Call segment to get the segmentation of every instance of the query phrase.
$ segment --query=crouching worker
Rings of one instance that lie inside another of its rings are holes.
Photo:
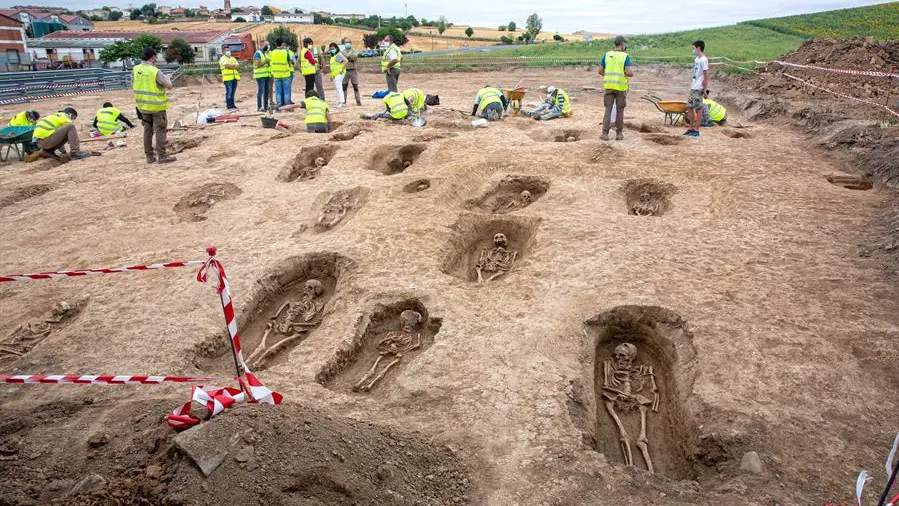
[[[73,122],[77,117],[77,111],[73,108],[65,108],[64,110],[52,115],[45,117],[38,122],[34,131],[33,138],[40,150],[28,156],[25,161],[34,161],[44,155],[60,161],[60,156],[56,154],[57,149],[64,155],[66,142],[70,145],[72,159],[79,159],[89,157],[90,153],[81,152],[78,133]]]
[[[317,93],[313,88],[306,92],[306,97],[301,103],[300,107],[306,110],[305,123],[307,132],[314,133],[328,133],[330,126],[330,116],[329,107],[327,103],[319,98]]]
[[[561,117],[571,117],[572,110],[570,98],[566,91],[552,86],[547,87],[547,97],[544,104],[532,111],[526,113],[527,116],[532,117],[536,120],[549,120]]]
[[[702,127],[710,127],[715,125],[724,126],[727,120],[727,111],[725,107],[709,99],[709,89],[704,90]]]
[[[477,94],[472,111],[471,116],[479,115],[489,121],[496,121],[501,119],[504,111],[507,106],[507,100],[499,89],[488,85],[481,89]]]
[[[435,106],[440,104],[439,100],[439,96],[425,94],[421,89],[415,88],[410,88],[403,91],[403,95],[409,107],[409,113],[413,116],[417,117],[422,115],[426,111],[428,106]]]
[[[106,102],[101,109],[98,110],[92,125],[96,130],[97,134],[91,133],[91,137],[98,136],[109,136],[123,132],[126,126],[134,129],[134,125],[122,114],[120,110],[114,107],[110,102]]]
[[[370,114],[361,115],[362,119],[375,120],[380,118],[389,119],[397,121],[403,120],[407,118],[409,114],[410,105],[407,99],[403,94],[396,92],[389,92],[383,99],[386,106],[386,111],[382,113]]]
[[[40,114],[36,111],[33,110],[29,111],[23,111],[15,115],[9,122],[8,126],[15,126],[19,127],[30,126],[35,126],[40,118]]]

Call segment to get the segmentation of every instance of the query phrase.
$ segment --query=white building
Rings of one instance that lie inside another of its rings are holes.
[[[291,23],[314,24],[314,15],[311,13],[298,14],[281,12],[273,16],[275,23]]]
[[[242,18],[248,22],[259,22],[263,21],[263,17],[260,11],[255,11],[251,12],[231,13],[231,20],[234,21],[238,18]]]

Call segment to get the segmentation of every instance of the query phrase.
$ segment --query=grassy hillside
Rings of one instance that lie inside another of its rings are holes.
[[[819,36],[824,37],[840,38],[856,36],[872,36],[879,39],[899,39],[899,1],[884,4],[816,13],[758,20],[748,21],[743,24],[769,29],[781,33],[801,36],[808,38]]]

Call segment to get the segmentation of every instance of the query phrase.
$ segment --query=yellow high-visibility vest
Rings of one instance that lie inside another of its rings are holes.
[[[27,115],[27,111],[22,111],[22,112],[14,116],[10,121],[8,126],[30,126],[35,125],[35,122],[28,120]]]
[[[329,108],[328,104],[324,101],[317,97],[313,96],[305,99],[302,102],[306,111],[305,124],[316,124],[327,123],[327,118],[326,113]]]
[[[253,75],[254,79],[266,78],[271,76],[270,59],[266,56],[262,50],[257,50],[254,55],[254,60],[259,59],[261,64],[258,68],[254,66],[254,70]]]
[[[411,111],[415,114],[420,113],[424,107],[425,103],[425,94],[422,90],[415,88],[409,88],[403,92],[403,95],[410,105]]]
[[[330,57],[330,76],[333,80],[333,78],[338,75],[345,74],[345,62],[337,62],[337,56],[341,53],[338,53]]]
[[[722,120],[726,117],[726,108],[714,101],[707,99],[703,99],[703,103],[709,107],[709,120],[714,122],[718,122]]]
[[[302,75],[311,75],[316,73],[316,69],[315,65],[309,62],[307,58],[307,54],[311,55],[312,51],[308,48],[304,48],[302,55],[301,64],[300,70]]]
[[[112,135],[121,129],[121,126],[117,118],[121,114],[120,110],[114,107],[106,107],[98,110],[96,116],[97,128],[100,133],[105,136]]]
[[[564,90],[557,88],[555,96],[553,98],[553,102],[554,106],[561,109],[561,113],[566,116],[570,115],[572,107],[569,95]]]
[[[622,51],[613,50],[605,53],[604,88],[607,89],[621,91],[627,91],[628,87],[628,79],[625,72],[625,64],[628,54]]]
[[[488,105],[496,103],[502,104],[501,98],[502,92],[493,87],[484,87],[478,93],[479,103],[479,108],[482,112]]]
[[[159,69],[152,65],[141,63],[133,68],[133,88],[137,109],[142,112],[153,113],[159,112],[167,110],[169,106],[165,89],[159,86],[156,80]]]
[[[287,50],[288,58],[288,68],[289,76],[293,75],[295,71],[296,58],[296,54],[293,50],[289,49]]]
[[[72,122],[66,114],[61,112],[60,112],[47,116],[43,118],[38,122],[33,134],[33,139],[44,139],[50,136],[59,128],[67,124],[71,124]]]
[[[408,114],[408,107],[406,104],[404,95],[396,92],[392,92],[387,95],[383,99],[389,110],[391,117],[396,120],[400,120],[406,118]]]
[[[234,80],[240,80],[240,75],[238,69],[229,69],[224,66],[227,65],[237,65],[238,63],[237,59],[233,57],[222,56],[219,61],[220,68],[222,75],[223,82],[226,82]]]
[[[271,51],[270,56],[271,76],[276,79],[281,79],[288,78],[290,74],[289,54],[287,49],[276,49]]]
[[[388,64],[393,60],[388,59],[388,54],[393,50],[395,50],[397,55],[397,62],[393,68],[399,69],[401,68],[402,54],[399,48],[395,44],[391,44],[385,51],[382,56],[381,63],[381,72],[387,72],[388,68]]]

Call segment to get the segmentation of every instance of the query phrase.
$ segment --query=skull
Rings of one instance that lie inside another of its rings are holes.
[[[402,330],[405,332],[412,332],[413,328],[421,322],[423,318],[419,312],[412,310],[406,310],[401,313],[400,318],[402,325]]]
[[[312,298],[318,297],[323,291],[323,286],[321,282],[316,279],[309,279],[304,284],[304,295],[308,296]]]
[[[507,245],[507,240],[506,236],[502,233],[498,233],[494,235],[493,240],[495,245],[499,247],[506,247]]]
[[[522,202],[527,204],[531,202],[532,196],[532,194],[527,190],[525,190],[521,192],[520,197]]]
[[[320,168],[326,165],[326,160],[322,157],[317,157],[314,161],[314,163],[315,167]]]
[[[633,362],[636,357],[637,349],[632,343],[623,343],[615,347],[612,356],[615,368],[618,370],[628,370],[632,368]]]

